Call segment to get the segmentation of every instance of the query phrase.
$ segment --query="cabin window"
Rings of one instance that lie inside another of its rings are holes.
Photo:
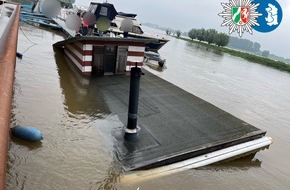
[[[63,2],[59,2],[61,3],[61,7],[64,8],[73,8],[72,4]]]
[[[100,15],[107,16],[108,12],[108,8],[106,7],[101,7],[100,14]]]
[[[97,5],[91,5],[89,9],[89,12],[94,13],[95,13],[96,9],[97,9]]]
[[[107,54],[114,54],[115,50],[115,46],[105,46],[105,50]]]
[[[116,23],[111,22],[111,26],[114,27],[118,27],[116,24]]]
[[[133,26],[132,31],[133,33],[142,34],[143,34],[143,32],[141,28],[136,26]]]

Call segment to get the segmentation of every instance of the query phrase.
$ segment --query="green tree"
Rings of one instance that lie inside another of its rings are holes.
[[[198,29],[197,32],[197,39],[200,41],[204,41],[205,37],[205,33],[206,31],[203,27],[202,29]]]
[[[166,29],[166,35],[171,35],[171,30],[170,29]]]
[[[177,30],[176,33],[177,38],[179,38],[181,34],[181,31],[179,30]]]
[[[191,29],[188,33],[189,38],[192,39],[192,40],[197,38],[197,29]]]
[[[218,33],[216,36],[215,41],[214,39],[214,43],[218,46],[226,46],[229,42],[229,36],[227,34],[223,33]]]
[[[264,50],[262,53],[262,56],[268,58],[268,57],[270,53],[268,50]]]
[[[261,45],[257,42],[255,42],[253,46],[254,53],[255,52],[260,52]]]
[[[204,41],[208,42],[208,44],[209,44],[213,43],[218,33],[215,29],[209,29],[205,31]]]
[[[240,38],[236,37],[230,37],[230,41],[228,45],[230,47],[237,49],[245,50],[250,52],[259,53],[260,55],[260,51],[261,45],[257,42],[253,42],[247,39]]]

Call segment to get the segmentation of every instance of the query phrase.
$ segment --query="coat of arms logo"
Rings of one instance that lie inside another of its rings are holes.
[[[259,23],[257,22],[257,18],[262,15],[261,13],[257,12],[257,9],[260,4],[259,3],[255,4],[250,0],[230,0],[229,3],[222,3],[222,5],[224,9],[224,11],[218,14],[220,16],[224,18],[224,20],[221,26],[228,26],[229,28],[229,32],[230,34],[236,31],[239,35],[241,38],[245,31],[251,33],[249,34],[253,34],[252,27],[257,26],[259,26]]]

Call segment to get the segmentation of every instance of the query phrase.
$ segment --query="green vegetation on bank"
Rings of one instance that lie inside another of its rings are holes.
[[[268,58],[255,55],[248,53],[235,50],[223,47],[218,47],[220,46],[205,43],[198,41],[197,41],[182,37],[177,38],[180,39],[190,42],[195,43],[217,50],[221,52],[227,53],[231,55],[243,58],[251,62],[258,63],[267,66],[283,71],[290,73],[290,64],[287,64],[281,61],[279,61],[273,60]]]
[[[214,29],[203,29],[205,28],[200,29],[196,29],[192,28],[188,33],[189,38],[193,40],[196,39],[200,41],[204,41],[208,42],[208,44],[214,43],[218,46],[226,46],[229,42],[229,37],[227,34],[223,33],[219,33]]]

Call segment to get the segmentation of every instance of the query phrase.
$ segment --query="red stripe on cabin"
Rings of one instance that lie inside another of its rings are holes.
[[[65,54],[65,59],[70,66],[71,67],[72,67],[78,72],[84,75],[89,76],[92,74],[92,73],[88,71],[82,72],[82,70],[80,70],[80,68],[71,60],[69,56]]]
[[[133,56],[144,57],[144,52],[133,52],[129,51],[127,54],[127,56]]]
[[[92,61],[84,61],[82,60],[75,54],[73,52],[70,48],[66,47],[66,49],[77,61],[81,66],[92,66]]]
[[[86,44],[82,44],[82,50],[81,48],[80,53],[82,53],[82,55],[93,55],[93,51],[91,50],[85,50],[83,49],[85,45]],[[79,47],[78,46],[78,48],[79,48]]]
[[[91,50],[84,50],[77,45],[76,43],[71,43],[73,44],[68,44],[70,45],[76,50],[83,55],[93,55],[93,51]],[[82,45],[83,47],[83,44]]]
[[[83,54],[83,49],[79,47],[76,43],[72,43],[68,45],[72,46],[76,51],[77,51],[82,54]]]
[[[92,61],[84,61],[83,64],[85,66],[92,66]]]
[[[85,50],[84,52],[83,50],[83,55],[93,55],[93,51],[91,50]]]
[[[93,73],[89,72],[82,72],[82,74],[87,75],[91,75]]]
[[[83,61],[75,54],[74,53],[70,48],[66,47],[66,49],[71,55],[81,66],[85,66]]]
[[[126,66],[135,66],[136,64],[136,62],[127,62]],[[137,66],[143,66],[143,62],[137,62]]]

